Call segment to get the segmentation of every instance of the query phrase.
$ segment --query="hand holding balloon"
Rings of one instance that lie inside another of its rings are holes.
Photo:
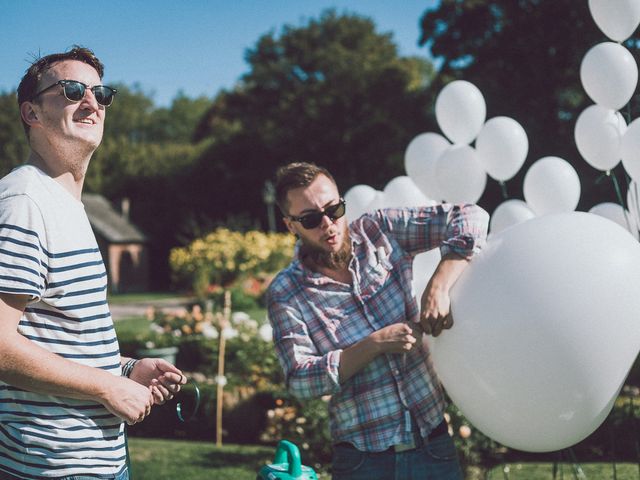
[[[447,254],[442,258],[422,295],[421,302],[421,307],[420,322],[424,332],[428,335],[432,335],[436,337],[441,333],[443,329],[450,329],[453,324],[453,320],[450,309],[451,303],[449,291],[468,263],[466,259],[454,254]]]

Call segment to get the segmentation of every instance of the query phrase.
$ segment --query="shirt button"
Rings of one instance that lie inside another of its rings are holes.
[[[394,369],[393,372],[394,375],[399,375],[399,373],[400,373],[398,369]]]

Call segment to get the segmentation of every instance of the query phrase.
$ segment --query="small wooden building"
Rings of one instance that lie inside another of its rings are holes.
[[[95,235],[107,270],[109,290],[114,293],[139,292],[149,290],[149,264],[147,238],[129,219],[129,208],[127,200],[123,201],[121,212],[118,212],[106,198],[97,194],[84,193],[81,198]]]

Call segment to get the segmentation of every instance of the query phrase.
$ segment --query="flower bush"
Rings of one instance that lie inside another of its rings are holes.
[[[229,286],[241,279],[250,276],[259,279],[268,274],[272,274],[283,268],[292,258],[295,240],[291,235],[276,233],[265,233],[257,231],[243,233],[220,228],[205,236],[197,239],[185,247],[175,248],[171,251],[169,261],[173,274],[173,278],[177,285],[191,288],[196,295],[203,298],[217,286]]]

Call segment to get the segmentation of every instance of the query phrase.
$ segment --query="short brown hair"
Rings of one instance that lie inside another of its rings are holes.
[[[275,190],[276,194],[276,202],[281,211],[284,215],[288,215],[288,208],[287,195],[289,191],[294,189],[309,186],[320,174],[324,175],[331,180],[334,184],[336,183],[333,177],[326,168],[318,166],[312,163],[300,162],[296,162],[280,167],[276,172]]]
[[[104,72],[104,66],[90,49],[75,45],[69,51],[62,53],[56,53],[35,59],[22,78],[17,91],[17,100],[19,106],[26,101],[31,101],[36,94],[41,80],[44,73],[56,63],[69,60],[76,60],[88,64],[96,70],[101,80]],[[28,138],[29,132],[29,127],[23,120],[22,123]]]

